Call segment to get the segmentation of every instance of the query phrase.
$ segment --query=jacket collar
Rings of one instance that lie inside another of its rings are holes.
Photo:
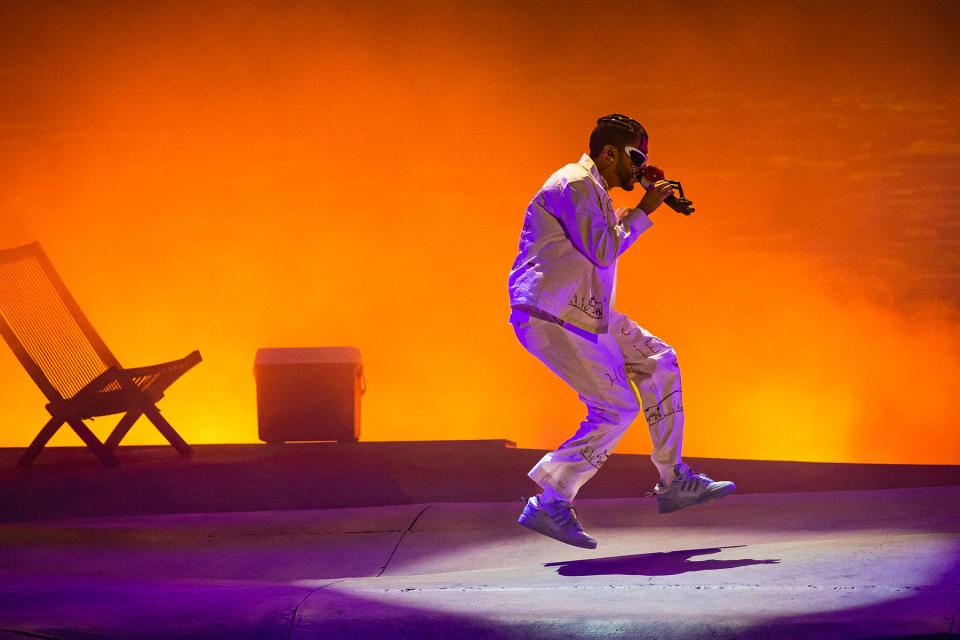
[[[586,169],[605,191],[610,190],[604,178],[600,174],[595,164],[589,154],[584,153],[578,163],[581,166]]]

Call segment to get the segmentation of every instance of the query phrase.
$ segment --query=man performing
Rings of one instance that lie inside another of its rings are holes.
[[[643,127],[631,118],[616,114],[600,118],[590,137],[589,150],[576,164],[568,164],[549,178],[527,207],[518,255],[509,275],[511,322],[521,344],[575,390],[588,409],[579,430],[560,447],[544,456],[528,474],[543,490],[528,500],[519,521],[522,525],[564,543],[594,549],[597,540],[585,533],[571,504],[581,486],[597,472],[642,409],[654,444],[651,458],[661,477],[654,490],[661,514],[722,498],[735,490],[733,482],[716,482],[681,463],[683,412],[679,370],[675,350],[614,309],[617,258],[652,224],[648,217],[673,191],[667,180],[641,185],[647,190],[637,207],[614,210],[608,191],[616,186],[630,192],[647,161],[648,137]]]

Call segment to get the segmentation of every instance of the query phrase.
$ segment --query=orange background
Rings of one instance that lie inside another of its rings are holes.
[[[518,345],[507,322],[506,276],[514,258],[525,204],[550,173],[581,155],[596,117],[615,111],[634,116],[650,131],[651,161],[682,182],[698,211],[688,219],[664,207],[653,215],[655,225],[620,261],[618,307],[676,348],[684,374],[687,455],[740,458],[960,464],[956,401],[960,394],[960,288],[958,6],[956,2],[886,2],[494,3],[77,2],[3,4],[0,10],[0,247],[39,240],[101,335],[127,367],[169,360],[199,348],[205,361],[172,387],[160,407],[189,443],[257,442],[253,357],[258,347],[354,345],[362,351],[369,389],[363,401],[363,440],[509,438],[524,447],[552,448],[574,431],[584,412],[575,395]],[[26,446],[46,419],[41,396],[7,348],[0,351],[0,446]],[[637,424],[617,451],[648,452],[647,430]],[[149,423],[140,422],[124,443],[161,442]],[[634,205],[638,194],[613,191],[616,205]],[[79,445],[73,432],[61,431],[52,444]],[[104,438],[114,417],[91,425]]]

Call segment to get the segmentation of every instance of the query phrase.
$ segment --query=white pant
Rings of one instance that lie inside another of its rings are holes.
[[[674,350],[624,315],[611,311],[609,333],[597,335],[575,332],[568,327],[516,311],[511,316],[511,322],[522,345],[573,388],[587,407],[587,416],[576,433],[556,450],[546,454],[528,474],[542,488],[568,500],[573,500],[581,486],[594,475],[613,450],[642,408],[646,417],[653,446],[651,457],[661,476],[680,461],[683,425],[683,412],[679,368]],[[638,398],[631,381],[639,392]]]

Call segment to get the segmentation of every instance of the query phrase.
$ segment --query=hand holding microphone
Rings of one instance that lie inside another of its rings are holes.
[[[641,175],[640,182],[646,192],[637,207],[643,210],[648,216],[659,207],[662,202],[673,194],[673,185],[667,180],[650,181],[646,180]]]
[[[638,206],[649,214],[658,207],[661,203],[665,203],[676,211],[684,215],[689,215],[695,210],[691,201],[685,198],[680,182],[671,180],[665,180],[663,171],[658,167],[651,165],[646,165],[640,178],[640,184],[648,191]],[[679,193],[679,198],[673,194],[673,189],[677,189]]]

